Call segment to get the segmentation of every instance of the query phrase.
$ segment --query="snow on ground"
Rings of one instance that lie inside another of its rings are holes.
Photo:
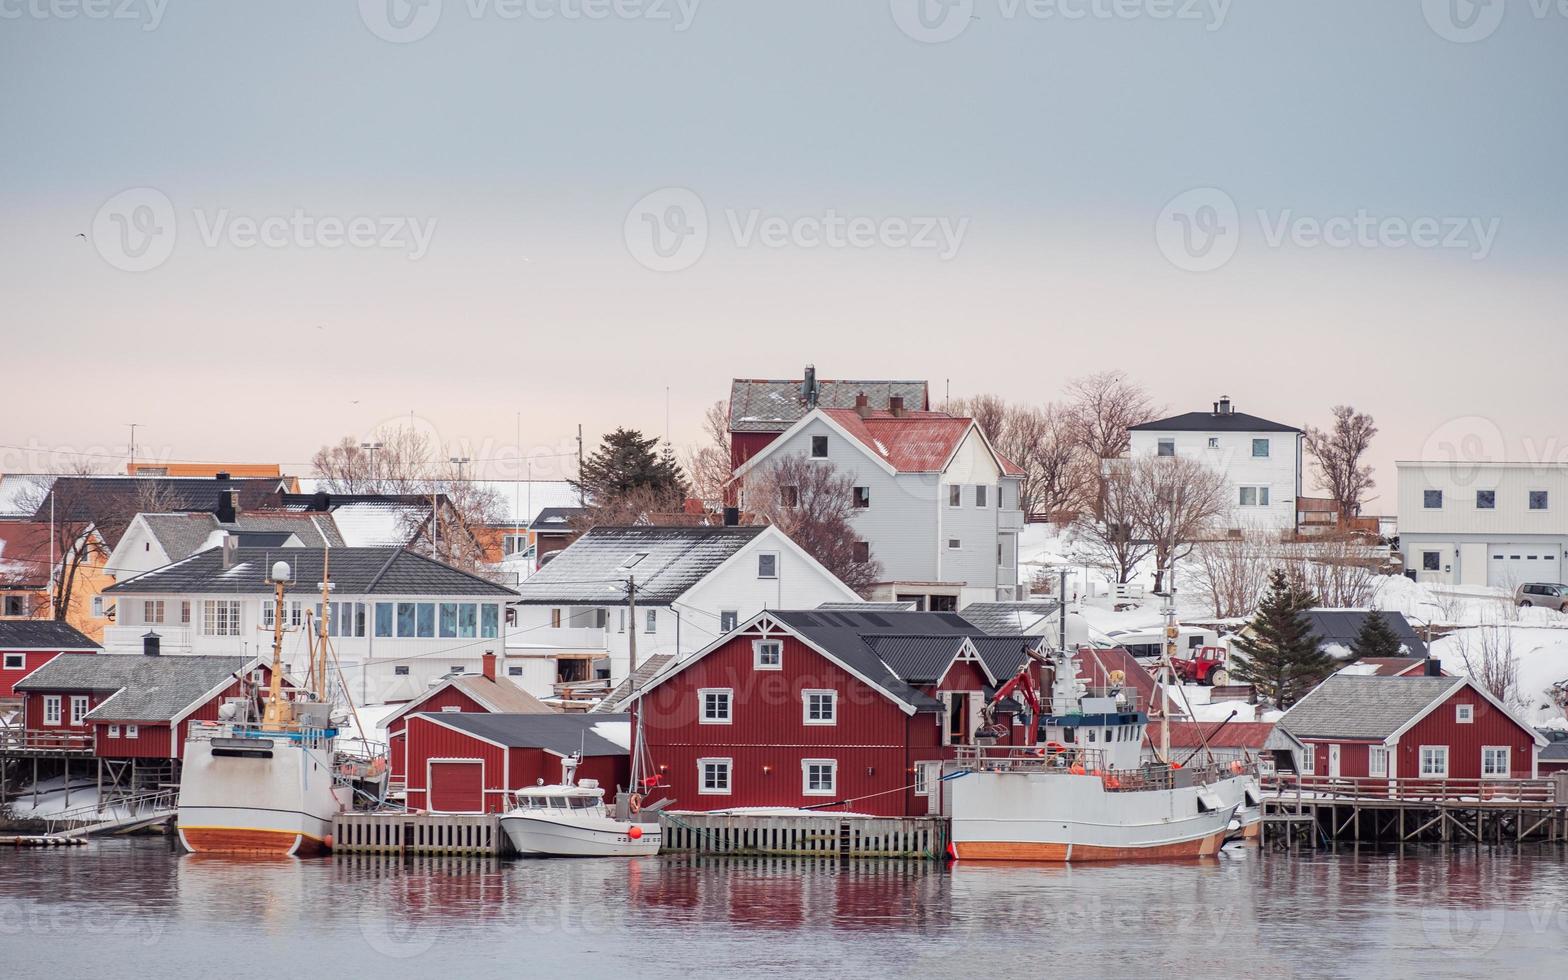
[[[1429,622],[1433,625],[1472,625],[1506,622],[1527,626],[1568,626],[1568,615],[1539,607],[1522,608],[1517,606],[1510,591],[1501,588],[1428,585],[1415,582],[1401,576],[1378,576],[1373,583],[1372,608],[1402,612],[1418,628]]]
[[[69,803],[65,791],[65,780],[63,776],[40,780],[38,787],[37,806],[34,805],[32,788],[28,789],[9,803],[12,815],[15,819],[40,819],[95,804],[97,799],[97,777],[85,777],[78,773],[72,778]]]
[[[358,705],[348,720],[339,731],[344,738],[363,738],[372,742],[386,743],[386,723],[390,716],[407,705],[403,703],[384,704],[375,703],[367,705]],[[361,732],[359,726],[356,722],[356,717],[364,726],[365,732]]]
[[[1508,625],[1486,625],[1458,630],[1433,642],[1432,651],[1449,673],[1469,674],[1464,655],[1467,649],[1475,660],[1484,643],[1490,642],[1506,652],[1511,652],[1517,663],[1517,694],[1513,700],[1524,720],[1538,726],[1568,729],[1568,720],[1547,694],[1555,683],[1568,681],[1568,624],[1556,627],[1535,627]]]

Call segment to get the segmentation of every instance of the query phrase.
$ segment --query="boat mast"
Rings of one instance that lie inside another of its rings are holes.
[[[289,720],[282,697],[282,654],[284,627],[285,590],[291,579],[290,567],[286,562],[280,561],[272,565],[269,581],[274,587],[273,657],[270,676],[268,697],[263,712],[263,728],[267,730],[282,730]]]
[[[1162,611],[1165,623],[1165,637],[1162,645],[1161,666],[1161,762],[1170,765],[1170,704],[1169,689],[1173,676],[1172,660],[1179,631],[1176,620],[1174,571],[1173,562],[1166,570],[1166,590],[1164,594]]]
[[[323,547],[323,566],[321,588],[321,606],[322,612],[318,624],[318,642],[316,655],[313,657],[311,682],[317,702],[326,702],[328,645],[328,631],[331,605],[329,600],[331,588],[329,578],[330,548]]]

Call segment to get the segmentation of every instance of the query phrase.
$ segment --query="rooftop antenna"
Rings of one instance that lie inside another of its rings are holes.
[[[133,468],[136,461],[136,441],[135,443],[136,430],[140,424],[137,423],[127,423],[130,430],[130,436],[128,449],[129,453],[129,462]]]

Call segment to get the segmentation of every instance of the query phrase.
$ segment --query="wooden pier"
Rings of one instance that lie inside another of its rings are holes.
[[[722,855],[762,855],[816,858],[872,858],[942,860],[948,840],[947,819],[939,817],[890,818],[824,814],[819,816],[688,813],[660,813],[663,838],[661,853],[692,853]]]
[[[1264,784],[1264,837],[1289,844],[1343,841],[1408,843],[1427,842],[1492,844],[1534,842],[1559,843],[1568,841],[1568,773],[1548,779],[1468,779],[1275,777]]]
[[[337,852],[402,856],[498,856],[509,851],[506,835],[500,829],[498,816],[494,814],[438,814],[389,811],[381,812],[339,814],[334,821],[333,850]]]

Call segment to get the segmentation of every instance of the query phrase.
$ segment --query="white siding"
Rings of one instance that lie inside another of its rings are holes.
[[[1176,456],[1197,460],[1224,473],[1228,485],[1227,494],[1231,509],[1230,528],[1289,530],[1296,526],[1296,498],[1301,488],[1301,435],[1293,432],[1230,432],[1131,430],[1130,435],[1130,456],[1157,455],[1161,440],[1172,440]],[[1241,487],[1269,487],[1269,506],[1241,506]],[[1257,439],[1267,440],[1270,449],[1267,457],[1253,457],[1253,441]]]

